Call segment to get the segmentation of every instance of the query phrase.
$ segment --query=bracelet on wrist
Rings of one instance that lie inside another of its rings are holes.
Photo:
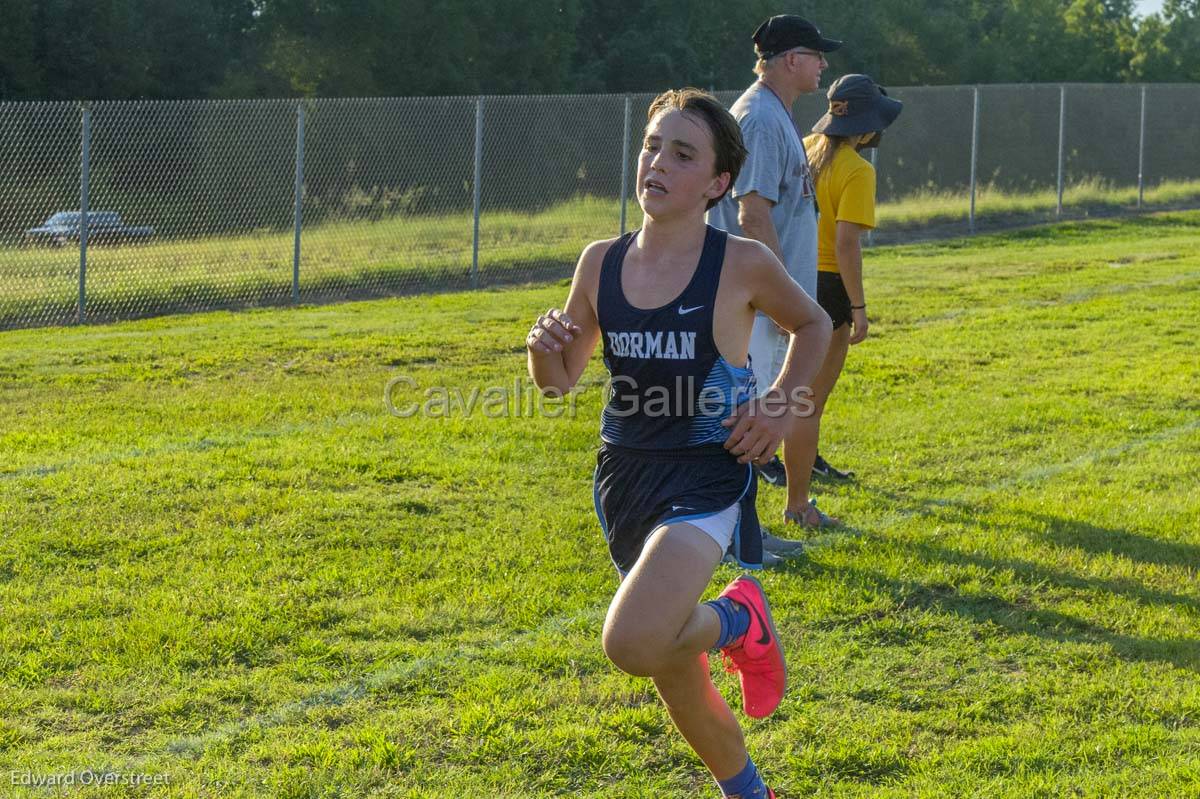
[[[866,308],[866,304],[861,304],[863,305],[851,305],[850,308],[852,310],[863,310]]]

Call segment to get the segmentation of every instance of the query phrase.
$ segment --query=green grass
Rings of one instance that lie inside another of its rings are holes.
[[[710,797],[716,790],[670,725],[648,681],[622,676],[603,659],[599,626],[616,583],[591,506],[600,390],[581,392],[573,418],[397,418],[384,411],[384,385],[400,374],[418,382],[396,400],[422,399],[425,387],[511,386],[524,372],[522,337],[534,315],[565,298],[565,284],[314,307],[184,316],[98,327],[0,333],[0,747],[1,777],[106,770],[167,775],[166,788],[74,788],[71,796],[266,797]],[[822,537],[808,557],[764,576],[788,650],[792,689],[773,719],[745,723],[750,750],[783,797],[1188,797],[1200,786],[1200,495],[1200,427],[1193,321],[1200,316],[1200,212],[1061,225],[989,237],[873,250],[867,260],[872,336],[853,351],[825,424],[823,452],[861,475],[857,485],[822,487],[822,505],[851,523],[846,535]],[[784,495],[764,487],[759,502],[765,520],[778,519]],[[1,783],[3,796],[55,795]],[[718,672],[718,686],[736,703],[736,682]],[[722,566],[713,591],[735,572]]]
[[[115,247],[99,246],[89,249],[86,314],[89,321],[127,319],[188,310],[288,304],[292,297],[293,235],[290,230]],[[406,291],[461,289],[472,286],[472,218],[466,213],[438,216],[398,217],[380,221],[336,222],[309,227],[303,232],[300,283],[301,301],[380,296]],[[619,202],[586,196],[535,214],[486,210],[481,222],[479,286],[569,274],[581,242],[617,234],[619,226]],[[0,328],[74,321],[78,296],[79,253],[73,248],[0,247]],[[911,238],[930,228],[967,219],[970,198],[963,193],[921,192],[879,207],[880,234],[885,238]],[[1010,193],[983,186],[977,197],[978,223],[1028,224],[1054,212],[1056,192]],[[1123,210],[1136,204],[1136,188],[1115,188],[1095,179],[1067,187],[1064,201],[1070,213]],[[1147,208],[1200,204],[1200,181],[1163,183],[1146,191]],[[635,204],[629,206],[631,229],[641,222]]]

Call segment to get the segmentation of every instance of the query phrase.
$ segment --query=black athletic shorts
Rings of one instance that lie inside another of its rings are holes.
[[[834,329],[850,322],[852,313],[850,299],[846,291],[840,274],[831,272],[818,271],[817,301],[830,317]]]
[[[762,536],[755,506],[757,482],[751,465],[741,463],[719,444],[668,450],[636,450],[604,443],[598,453],[594,481],[595,508],[614,564],[622,575],[627,574],[634,566],[650,533],[664,523],[685,521],[719,513],[737,503],[740,507],[740,519],[727,552],[744,568],[759,569],[762,563]]]

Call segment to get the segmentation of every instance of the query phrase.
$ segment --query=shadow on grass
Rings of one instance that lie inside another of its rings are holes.
[[[1184,565],[1194,568],[1200,567],[1200,546],[1177,542],[1157,540],[1148,536],[1124,530],[1101,527],[1084,522],[1048,516],[1033,514],[1037,519],[1045,524],[1046,531],[1043,535],[1050,542],[1061,547],[1073,547],[1095,554],[1113,554],[1141,563],[1172,566]]]
[[[1009,573],[1023,597],[1015,601],[992,594],[963,594],[952,582],[901,579],[866,569],[836,569],[838,576],[851,576],[880,593],[893,596],[893,613],[915,609],[956,615],[1018,635],[1030,635],[1061,642],[1105,646],[1121,659],[1164,662],[1190,671],[1200,671],[1200,648],[1194,640],[1145,638],[1116,632],[1096,622],[1037,606],[1035,597],[1049,586],[1073,591],[1111,594],[1145,605],[1157,605],[1200,613],[1200,599],[1152,588],[1134,579],[1084,576],[1029,560],[962,551],[922,541],[890,539],[875,539],[888,548],[902,550],[924,565],[969,567],[984,573]],[[1149,537],[1045,514],[1024,512],[1025,523],[988,521],[988,530],[1000,535],[1019,533],[1025,537],[1042,535],[1053,545],[1104,554],[1115,553],[1142,563],[1191,566],[1200,562],[1200,546],[1158,541]],[[875,492],[911,515],[944,525],[979,527],[979,520],[995,513],[988,505],[936,499],[916,499],[882,491]],[[807,559],[786,563],[781,570],[805,574],[825,569]],[[870,535],[850,528],[849,534]]]
[[[321,304],[490,288],[570,277],[575,264],[552,258],[529,258],[482,265],[476,278],[468,267],[452,270],[418,272],[407,266],[384,266],[348,273],[323,274],[302,272],[298,302],[305,304]],[[133,295],[123,290],[95,290],[88,296],[85,318],[86,324],[99,324],[183,313],[289,306],[293,304],[290,275],[284,280],[249,279],[236,284],[192,280],[152,287]],[[75,321],[76,307],[74,301],[43,301],[28,307],[17,307],[13,304],[0,305],[0,330],[51,325],[69,325]]]
[[[574,263],[548,258],[530,258],[481,265],[477,278],[473,277],[469,268],[447,272],[433,272],[415,273],[410,269],[399,267],[373,269],[360,275],[335,275],[311,277],[301,285],[301,298],[303,302],[320,303],[381,298],[490,288],[570,277],[574,267]]]
[[[40,300],[24,305],[9,301],[0,303],[0,331],[13,329],[71,325],[76,321],[77,311],[77,301],[73,298],[67,299],[48,299]]]
[[[1166,640],[1121,634],[1093,622],[1053,610],[1035,607],[1031,603],[1010,601],[996,596],[963,595],[953,585],[893,579],[877,572],[851,570],[857,577],[894,597],[898,610],[918,610],[957,615],[979,625],[988,625],[1011,634],[1034,636],[1058,642],[1108,647],[1116,657],[1126,660],[1162,662],[1194,672],[1200,671],[1200,652],[1193,640]],[[998,562],[995,568],[1004,568]]]

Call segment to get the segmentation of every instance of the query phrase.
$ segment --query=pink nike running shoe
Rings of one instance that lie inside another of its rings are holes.
[[[728,598],[749,610],[750,622],[747,632],[739,639],[721,650],[726,672],[738,673],[743,695],[743,707],[746,714],[754,718],[763,718],[770,715],[782,701],[786,686],[786,667],[783,650],[775,628],[766,596],[760,583],[752,576],[744,575],[734,579],[719,595]]]

